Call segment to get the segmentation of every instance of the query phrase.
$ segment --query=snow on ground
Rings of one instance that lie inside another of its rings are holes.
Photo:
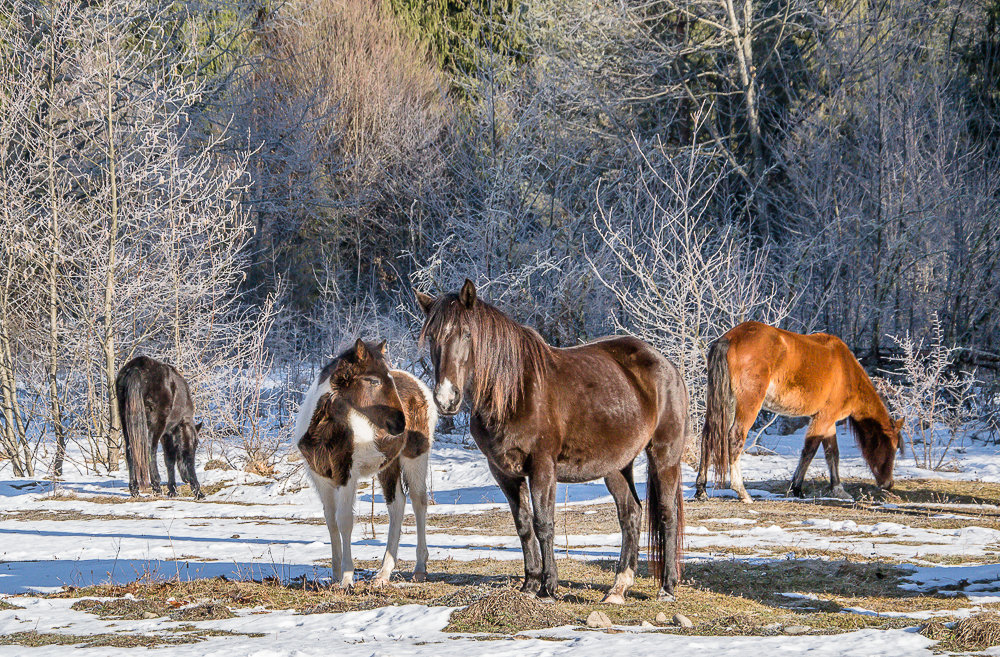
[[[205,502],[159,499],[105,503],[108,496],[128,498],[124,477],[73,476],[62,482],[11,480],[0,483],[0,595],[52,592],[65,585],[82,586],[104,582],[127,583],[144,576],[190,579],[223,575],[233,578],[328,578],[329,540],[318,501],[297,463],[285,463],[277,481],[241,472],[214,470],[199,473],[203,486],[226,483]],[[724,655],[764,650],[808,650],[817,655],[930,654],[930,641],[910,630],[863,631],[837,636],[715,638],[643,634],[637,627],[621,634],[589,633],[568,629],[539,632],[561,640],[478,641],[442,634],[450,609],[413,605],[369,611],[305,616],[286,611],[242,613],[234,619],[197,623],[198,627],[265,633],[265,638],[214,637],[197,644],[156,649],[170,654],[227,655],[383,655],[405,650],[407,654],[449,655],[474,651],[556,655],[572,651],[583,656],[620,650],[692,650]],[[888,522],[866,524],[849,520],[808,519],[782,527],[745,518],[718,518],[687,526],[688,559],[704,559],[731,549],[759,550],[772,556],[783,549],[834,550],[918,565],[924,555],[987,558],[998,551],[1000,532],[970,524],[953,529],[929,529]],[[469,514],[507,507],[479,452],[455,442],[438,442],[432,456],[433,514]],[[156,631],[166,620],[108,621],[69,608],[72,600],[20,597],[11,602],[25,608],[0,612],[0,634],[30,629],[85,634],[113,631]],[[917,590],[964,589],[975,603],[1000,600],[1000,564],[914,567],[908,586]],[[430,559],[522,559],[517,537],[434,531],[429,532]],[[897,462],[897,478],[934,476],[1000,482],[1000,458],[995,447],[976,444],[955,455],[962,471],[941,474],[920,470],[907,458]],[[800,434],[765,438],[772,455],[743,457],[746,481],[788,480],[803,442]],[[559,536],[559,552],[578,559],[617,558],[619,534]],[[558,502],[574,507],[612,502],[602,482],[559,486]],[[376,525],[375,539],[361,517],[355,525],[353,546],[355,560],[381,559],[387,526]],[[842,476],[871,477],[850,437],[841,434]],[[384,514],[380,491],[359,490],[358,513],[366,518],[374,501],[376,514]],[[115,649],[33,648],[29,654],[112,654]],[[415,544],[414,527],[404,527],[400,558],[411,560]],[[636,472],[640,497],[645,494],[645,465],[640,458]],[[694,473],[685,467],[685,497],[692,497]],[[822,456],[813,463],[811,475],[826,477]],[[0,654],[25,654],[26,648],[0,646]],[[774,498],[774,493],[750,489],[756,498]],[[942,508],[942,518],[955,507]]]

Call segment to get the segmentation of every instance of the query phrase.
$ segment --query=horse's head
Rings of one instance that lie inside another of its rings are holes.
[[[421,342],[428,340],[435,373],[434,398],[441,412],[447,415],[453,415],[458,412],[472,376],[473,363],[472,312],[476,304],[476,288],[467,278],[459,293],[445,294],[436,299],[416,290],[418,302],[425,314],[425,321],[421,333]]]
[[[336,391],[336,398],[366,417],[374,426],[393,435],[401,434],[405,430],[406,420],[401,400],[399,396],[385,356],[385,342],[373,347],[359,338],[353,347],[340,356],[330,377],[331,388]]]

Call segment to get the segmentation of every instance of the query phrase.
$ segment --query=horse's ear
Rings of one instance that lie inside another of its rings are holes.
[[[385,358],[387,351],[386,347],[387,347],[387,340],[382,340],[377,347],[380,354]]]
[[[893,420],[894,427],[897,432],[901,432],[905,424],[905,418],[901,418]]]
[[[476,300],[476,290],[474,285],[471,280],[466,279],[459,293],[459,299],[466,308],[471,308]]]
[[[200,433],[204,424],[204,422],[199,422],[195,427],[195,431],[196,433]]]
[[[367,347],[361,338],[359,337],[356,342],[354,346],[354,357],[356,362],[362,362],[366,359],[367,355]]]
[[[414,289],[415,294],[419,305],[423,311],[425,315],[429,314],[435,300],[432,296],[423,293],[418,290]]]

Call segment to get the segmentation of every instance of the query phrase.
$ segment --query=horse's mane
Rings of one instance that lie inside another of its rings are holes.
[[[470,308],[465,306],[456,294],[446,294],[437,299],[429,312],[420,336],[421,346],[428,337],[439,343],[448,327],[469,328],[472,345],[473,371],[472,389],[470,393],[474,407],[484,418],[494,422],[502,422],[509,418],[525,395],[528,382],[539,380],[550,358],[550,348],[535,330],[517,323],[494,306],[477,299]]]

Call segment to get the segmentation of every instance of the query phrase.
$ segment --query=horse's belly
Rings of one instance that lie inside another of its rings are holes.
[[[779,415],[792,417],[812,415],[803,400],[798,397],[793,391],[784,390],[779,393],[779,387],[773,381],[768,387],[765,394],[765,398],[762,405],[763,409]]]

